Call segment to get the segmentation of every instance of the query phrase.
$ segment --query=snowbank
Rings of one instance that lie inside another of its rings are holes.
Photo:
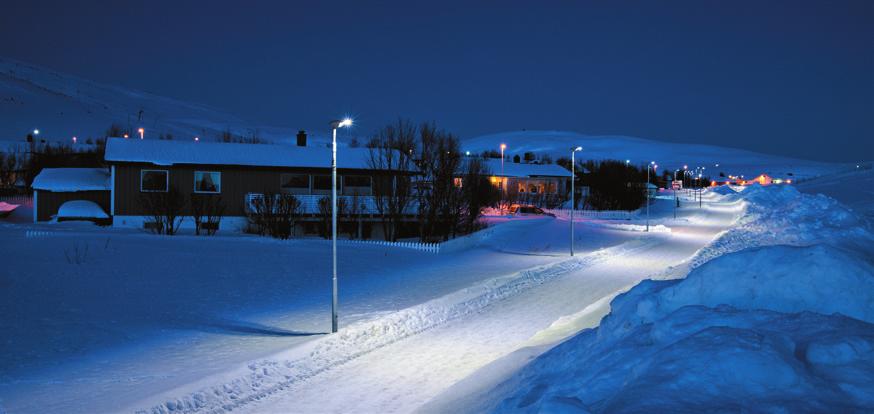
[[[35,178],[31,187],[36,190],[43,190],[57,192],[98,191],[111,190],[110,174],[105,168],[44,168]]]
[[[863,219],[827,197],[805,195],[788,186],[762,188],[753,185],[742,192],[722,198],[746,204],[746,212],[736,227],[699,253],[686,279],[663,281],[645,281],[611,302],[611,312],[596,329],[584,331],[539,357],[495,389],[482,395],[470,411],[518,412],[697,412],[719,410],[735,412],[857,412],[874,410],[874,266],[872,262],[872,237]]]
[[[100,206],[93,202],[85,200],[74,200],[63,203],[60,207],[56,216],[59,219],[81,219],[85,218],[90,219],[108,219],[109,217]]]

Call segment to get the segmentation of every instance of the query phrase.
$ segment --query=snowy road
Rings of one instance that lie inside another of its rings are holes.
[[[737,219],[738,210],[709,205],[703,209],[689,207],[681,210],[679,225],[672,225],[672,233],[653,233],[643,238],[635,238],[615,247],[560,261],[529,271],[546,275],[536,283],[489,302],[462,317],[457,317],[331,365],[311,375],[284,382],[268,392],[245,396],[242,402],[230,402],[223,408],[233,408],[233,412],[256,413],[287,412],[408,412],[413,411],[480,368],[523,347],[553,344],[579,329],[593,325],[607,310],[608,298],[646,278],[682,277],[686,271],[682,264]]]

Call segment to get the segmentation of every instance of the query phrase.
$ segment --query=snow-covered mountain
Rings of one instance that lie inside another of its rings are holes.
[[[196,136],[211,140],[217,138],[223,131],[230,130],[232,134],[243,137],[257,136],[262,139],[276,142],[293,140],[297,129],[260,125],[208,106],[190,103],[148,93],[95,82],[41,67],[0,57],[0,141],[22,141],[29,131],[40,129],[40,138],[50,141],[67,141],[76,136],[82,139],[102,137],[110,125],[114,123],[134,131],[141,127],[145,129],[147,138],[156,138],[161,134],[172,134],[175,139],[192,139]]]
[[[628,160],[633,164],[641,165],[655,160],[660,170],[682,168],[686,164],[690,169],[700,166],[706,167],[707,175],[716,176],[720,172],[727,174],[753,176],[764,173],[776,176],[785,176],[790,173],[799,178],[822,175],[849,168],[845,165],[795,159],[721,146],[664,142],[625,136],[598,136],[566,131],[513,131],[482,136],[464,140],[463,148],[473,154],[488,150],[499,150],[501,143],[507,144],[505,154],[522,156],[525,152],[533,152],[539,156],[547,154],[553,158],[570,157],[570,149],[581,145],[584,150],[576,155],[579,159],[605,159]]]

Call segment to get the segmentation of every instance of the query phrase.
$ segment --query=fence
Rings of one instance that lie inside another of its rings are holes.
[[[0,196],[0,202],[4,202],[10,204],[15,204],[31,208],[33,207],[33,195],[10,195],[8,196]]]
[[[606,210],[602,211],[594,210],[573,210],[574,217],[608,220],[631,220],[637,217],[638,213],[637,211],[622,211]],[[569,218],[571,210],[569,209],[551,209],[546,211],[555,215],[556,217]]]
[[[415,250],[432,253],[439,253],[440,249],[440,243],[404,242],[395,242],[375,240],[364,240],[342,239],[337,239],[338,245],[358,245],[379,246],[386,247],[403,248]],[[320,241],[325,243],[329,243],[332,241],[328,239],[317,239]],[[311,241],[306,239],[296,239],[299,240]]]

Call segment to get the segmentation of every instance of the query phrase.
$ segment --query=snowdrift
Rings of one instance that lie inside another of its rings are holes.
[[[611,311],[598,328],[584,331],[539,357],[483,398],[471,411],[516,412],[700,412],[716,410],[734,412],[871,412],[874,408],[874,270],[871,235],[861,218],[827,197],[803,195],[791,187],[752,187],[739,194],[723,196],[746,204],[747,212],[737,225],[701,253],[686,279],[663,281],[645,281],[611,302]]]
[[[109,217],[101,207],[92,201],[82,200],[74,200],[63,203],[60,207],[56,218],[60,220],[67,219],[67,220],[82,219],[108,219]]]

